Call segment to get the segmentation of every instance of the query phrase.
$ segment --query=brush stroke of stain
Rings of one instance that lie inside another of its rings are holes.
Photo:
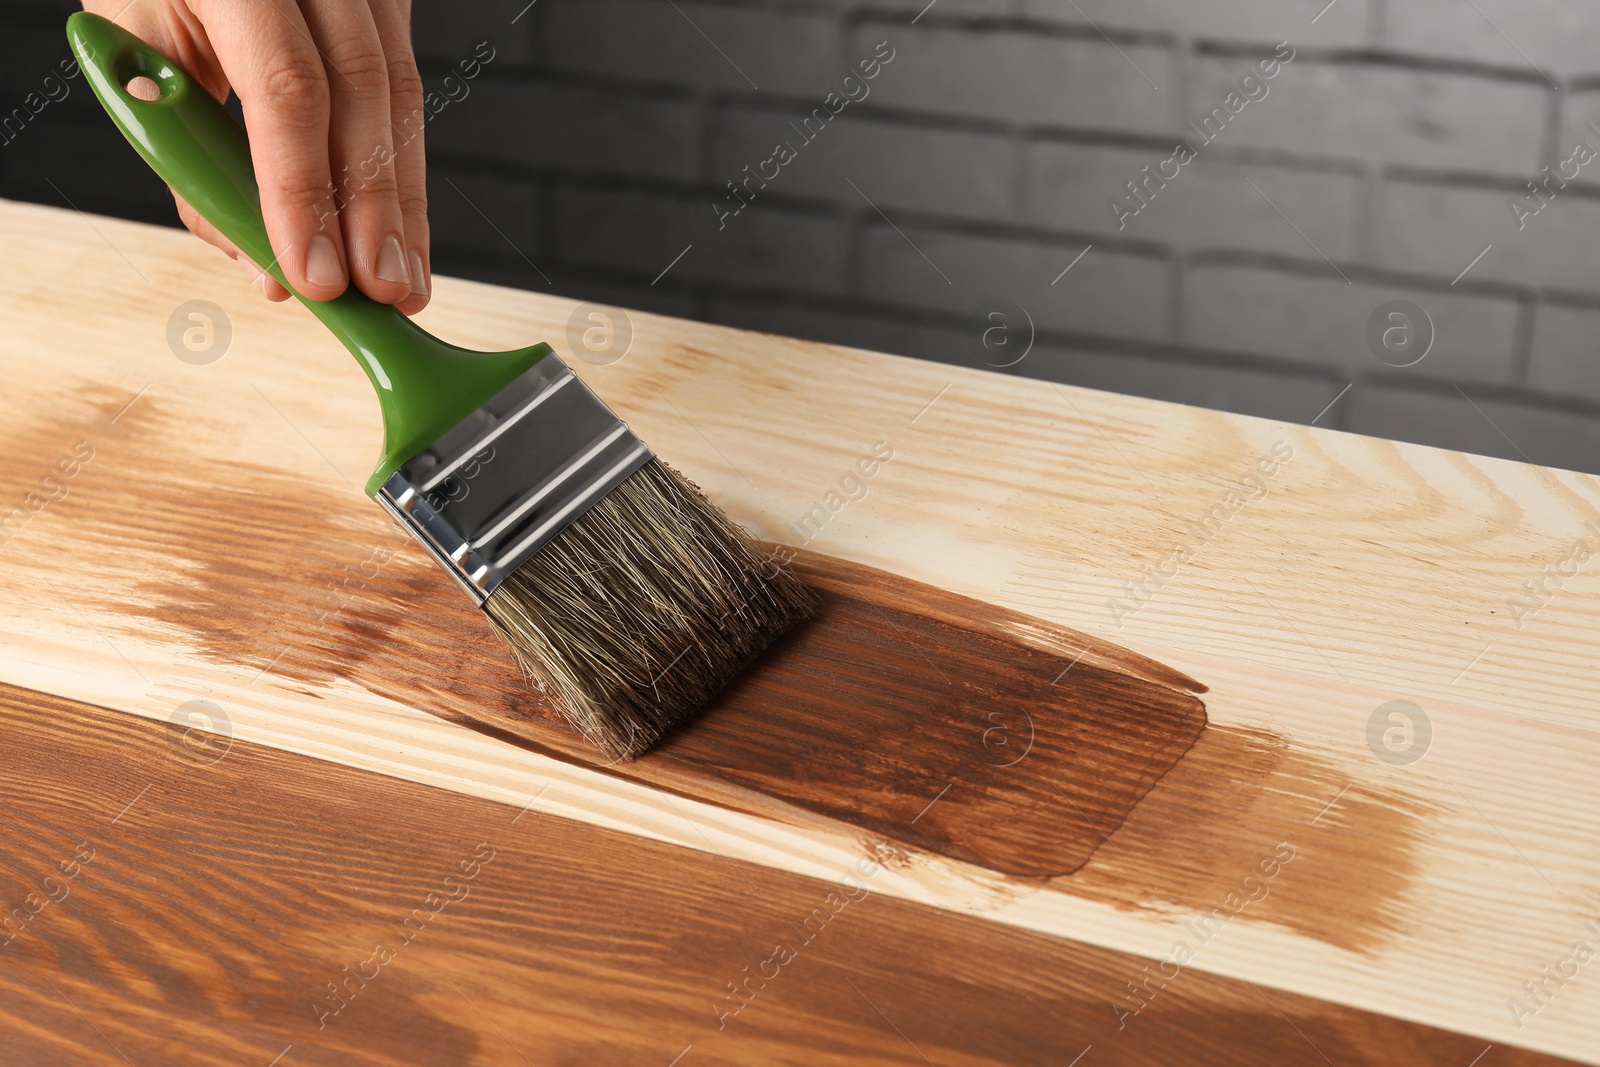
[[[1311,754],[1295,750],[1283,736],[1267,730],[1213,725],[1126,820],[1109,848],[1100,850],[1079,870],[1052,883],[1059,889],[1128,909],[1159,906],[1189,921],[1188,941],[1206,940],[1236,920],[1275,922],[1301,934],[1352,951],[1371,953],[1405,928],[1407,891],[1415,878],[1423,828],[1436,811],[1410,795],[1376,789]],[[1263,861],[1292,854],[1288,863]]]
[[[698,718],[640,762],[679,762],[717,780],[912,846],[1014,875],[1049,876],[1077,870],[1201,735],[1207,721],[1198,683],[1122,649],[1060,629],[1046,635],[1035,623],[992,606],[853,563],[804,552],[795,565],[823,600],[817,617],[788,636]],[[1038,645],[1018,640],[1025,629]]]
[[[839,825],[1023,878],[1055,877],[1060,889],[1136,907],[1193,906],[1208,899],[1222,874],[1194,879],[1132,878],[1110,864],[1125,837],[1155,850],[1145,862],[1178,870],[1196,862],[1182,832],[1186,804],[1207,812],[1287,810],[1277,785],[1331,777],[1305,755],[1286,761],[1284,739],[1261,734],[1261,774],[1185,775],[1182,795],[1163,781],[1191,752],[1226,752],[1230,736],[1209,730],[1199,682],[1109,643],[870,568],[804,552],[796,563],[825,597],[819,617],[781,642],[692,725],[637,762],[611,766],[558,723],[473,604],[367,500],[337,484],[186,446],[195,412],[170,413],[153,398],[122,421],[134,424],[114,448],[118,475],[88,481],[59,506],[70,518],[70,539],[32,539],[29,552],[6,562],[53,571],[93,560],[102,573],[78,595],[99,591],[96,606],[124,617],[127,633],[170,633],[201,656],[251,677],[268,667],[266,685],[300,684],[309,693],[338,679],[553,756],[707,801],[793,822]],[[1361,921],[1382,919],[1382,907],[1312,896],[1316,909],[1275,904],[1275,919],[1332,941],[1342,913]],[[1383,885],[1393,891],[1411,870],[1410,813],[1392,807],[1393,879]],[[49,447],[46,427],[16,425],[4,432],[13,455]],[[1164,821],[1121,830],[1138,809],[1160,797]],[[1241,824],[1231,838],[1247,853],[1268,828]],[[84,421],[122,402],[98,397]],[[1226,838],[1225,814],[1200,824]]]

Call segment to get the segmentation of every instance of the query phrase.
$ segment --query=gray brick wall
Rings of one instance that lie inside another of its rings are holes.
[[[1217,264],[1194,266],[1186,276],[1184,340],[1206,348],[1257,353],[1310,366],[1337,368],[1347,380],[1359,377],[1369,364],[1376,364],[1363,330],[1348,329],[1352,322],[1363,328],[1370,310],[1391,299],[1409,299],[1428,310],[1436,331],[1435,350],[1410,370],[1413,376],[1501,384],[1511,376],[1521,310],[1516,301],[1498,296],[1432,293],[1400,285],[1356,283],[1322,273]]]
[[[1600,308],[1546,304],[1539,309],[1527,382],[1536,392],[1600,402],[1600,359],[1596,358],[1597,341],[1600,337]]]
[[[1445,171],[1531,176],[1543,161],[1549,88],[1537,75],[1510,71],[1493,76],[1413,65],[1388,55],[1361,60],[1318,53],[1305,36],[1296,59],[1268,84],[1269,95],[1240,114],[1218,140],[1228,148],[1268,150],[1331,160],[1350,159]],[[1227,54],[1196,57],[1187,117],[1194,120],[1217,105],[1240,78],[1256,51],[1231,51]]]
[[[1531,192],[1582,141],[1600,154],[1600,6],[1579,0],[722,0],[488,0],[469,6],[416,0],[414,31],[426,81],[435,86],[482,40],[496,48],[495,61],[428,127],[439,270],[741,326],[976,366],[995,361],[982,347],[978,306],[1004,299],[1024,308],[1036,335],[1030,354],[1006,372],[1600,472],[1600,157]],[[0,151],[0,194],[170,221],[159,186],[144,178],[81,88]],[[58,0],[0,0],[0,94],[17,101],[61,49]],[[1423,308],[1435,336],[1426,358],[1405,368],[1380,360],[1367,339],[1376,309],[1399,299]],[[869,82],[844,81],[885,40],[895,55]],[[1244,81],[1281,42],[1295,51],[1271,78]],[[832,118],[825,99],[849,87],[852,99]],[[776,145],[794,154],[771,176]],[[1195,158],[1169,163],[1182,140]]]

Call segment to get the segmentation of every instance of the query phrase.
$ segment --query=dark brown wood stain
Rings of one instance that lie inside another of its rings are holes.
[[[1074,1062],[1130,1067],[1392,1067],[1462,1067],[1484,1050],[1482,1039],[1187,968],[1130,1021],[1110,1008],[1147,962],[1129,954],[872,894],[841,911],[724,1025],[729,990],[839,886],[757,866],[735,871],[723,858],[499,804],[238,741],[218,763],[195,764],[164,724],[0,685],[0,796],[0,903],[13,910],[85,842],[95,851],[62,902],[48,904],[0,954],[0,1063],[189,1067],[226,1063],[356,1067],[562,1064],[586,1067],[681,1063],[682,1067],[1030,1067]],[[401,928],[450,873],[467,889],[406,942]],[[1547,1067],[1568,1061],[1497,1044],[1489,1059],[1502,1067]],[[381,941],[396,951],[368,984],[349,977]],[[329,982],[336,982],[349,1003],[319,1027]],[[462,878],[461,860],[494,851],[474,878]]]
[[[790,636],[698,718],[642,761],[664,774],[708,777],[890,839],[1013,875],[1048,876],[1078,869],[1116,827],[1205,730],[1205,708],[1192,693],[1131,673],[1022,643],[1001,631],[998,609],[863,566],[806,553],[796,564],[823,599],[817,617]]]
[[[824,821],[1024,878],[1057,877],[1061,888],[1131,906],[1207,907],[1237,858],[1248,864],[1277,843],[1284,788],[1331,800],[1334,774],[1271,735],[1207,731],[1201,685],[1177,672],[1107,642],[856,564],[803,553],[797,563],[826,601],[818,618],[780,644],[703,716],[643,760],[613,767],[559,725],[466,597],[364,497],[268,467],[213,458],[183,447],[182,426],[152,397],[129,415],[121,438],[70,505],[69,546],[42,544],[40,556],[115,558],[126,592],[101,605],[122,614],[131,633],[160,628],[180,635],[208,660],[314,687],[341,680],[555,756],[720,804],[796,822]],[[1402,897],[1415,834],[1414,817],[1402,810],[1395,819],[1365,819],[1363,830],[1380,836],[1393,877],[1364,886],[1305,893],[1307,909],[1266,901],[1275,919],[1338,944],[1371,944]],[[1101,847],[1108,836],[1167,873],[1129,878]],[[1365,809],[1349,805],[1320,832],[1334,832]],[[98,403],[113,413],[126,400],[117,396]],[[1175,784],[1151,787],[1187,765]],[[1260,825],[1236,821],[1259,808]],[[1142,806],[1152,811],[1119,831]]]

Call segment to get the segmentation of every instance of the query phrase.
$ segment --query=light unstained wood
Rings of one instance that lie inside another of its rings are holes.
[[[1242,830],[1226,855],[1248,857],[1257,833],[1298,824],[1348,828],[1341,848],[1328,847],[1322,880],[1351,891],[1318,899],[1333,926],[1383,913],[1383,936],[1352,947],[1246,913],[1192,963],[1194,969],[1600,1064],[1600,978],[1585,973],[1518,1029],[1505,1003],[1600,920],[1596,688],[1600,605],[1587,567],[1519,627],[1505,605],[1580,538],[1600,549],[1600,486],[1588,476],[636,314],[633,350],[611,367],[572,363],[644,437],[759,535],[794,542],[790,526],[877,440],[891,442],[896,456],[807,546],[1113,641],[1201,680],[1213,729],[1270,732],[1320,770],[1298,794],[1270,776],[1236,796]],[[496,742],[350,682],[336,661],[277,670],[272,660],[302,635],[256,632],[251,656],[221,657],[171,614],[141,613],[149,584],[251,565],[247,551],[208,560],[205,516],[264,484],[280,495],[284,527],[307,539],[307,572],[274,576],[287,602],[339,579],[374,547],[410,551],[358,489],[379,442],[375,400],[348,356],[306,315],[255,299],[233,267],[184,235],[42,208],[4,206],[0,271],[8,328],[0,342],[0,417],[9,429],[0,489],[15,501],[79,438],[95,442],[96,459],[0,552],[0,680],[162,720],[195,696],[217,701],[239,738],[515,805],[534,809],[793,873],[832,879],[865,851],[861,835],[723,808]],[[972,866],[913,851],[874,888],[885,894],[1127,952],[1161,957],[1205,902],[1131,909],[1084,882],[1021,883]],[[564,354],[573,301],[441,279],[424,324],[460,344],[503,348],[547,338]],[[152,492],[147,524],[195,528],[193,545],[169,559],[80,549],[86,529],[131,520],[120,501],[161,475],[137,464],[153,442],[215,476],[182,501]],[[228,309],[234,347],[214,366],[187,366],[166,348],[166,316],[179,301],[200,297]],[[1410,767],[1381,763],[1367,747],[1368,718],[1392,698],[1417,702],[1433,721],[1432,749]],[[1206,542],[1187,532],[1280,440],[1295,455]],[[1107,604],[1178,543],[1193,551],[1138,612],[1118,620]],[[1197,861],[1179,834],[1134,857],[1179,871]],[[1204,848],[1229,828],[1227,795],[1210,797]],[[1123,830],[1181,794],[1164,779]],[[348,560],[329,559],[318,538],[359,547]],[[304,491],[258,473],[286,470]],[[419,674],[462,669],[418,660]],[[1361,887],[1387,886],[1380,908]]]
[[[1142,973],[1140,958],[876,895],[871,864],[847,887],[242,742],[200,749],[164,725],[23,690],[0,687],[0,724],[9,742],[0,777],[6,800],[0,896],[10,918],[0,943],[0,1060],[10,1065],[418,1065],[790,1065],[794,1067],[1018,1067],[1079,1062],[1132,1067],[1231,1067],[1235,1064],[1460,1067],[1485,1052],[1485,1041],[1198,971],[1178,975],[1135,1017],[1118,1019],[1106,993]],[[1554,1067],[1571,1061],[1499,1045],[1480,1061],[1503,1067]]]

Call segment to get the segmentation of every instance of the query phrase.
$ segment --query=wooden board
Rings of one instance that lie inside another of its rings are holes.
[[[980,921],[1161,961],[1186,945],[1185,974],[1210,974],[1507,1044],[1600,1064],[1600,980],[1583,973],[1534,1002],[1524,990],[1600,923],[1596,837],[1596,601],[1579,544],[1600,550],[1600,489],[1591,477],[635,314],[633,349],[617,364],[573,366],[648,440],[762,537],[792,544],[814,503],[825,509],[802,563],[834,593],[835,615],[657,757],[624,767],[603,767],[547,721],[476,614],[358,491],[377,444],[376,406],[360,373],[308,316],[252,300],[237,272],[179,234],[37,208],[6,206],[0,246],[10,329],[0,343],[3,500],[42,500],[0,550],[0,680],[166,721],[195,698],[212,701],[233,737],[512,805],[554,814],[790,874],[833,880],[886,841],[894,853],[873,891]],[[448,339],[484,348],[549,339],[564,353],[574,302],[443,280],[425,322]],[[233,320],[233,346],[218,363],[188,366],[167,348],[167,315],[186,299],[214,300]],[[1425,756],[1407,764],[1383,743],[1407,744],[1389,701],[1421,707],[1432,729]],[[844,478],[875,450],[893,452],[846,504]],[[866,702],[871,679],[892,668],[894,683]],[[95,291],[94,315],[59,293]],[[64,456],[74,476],[43,484]],[[858,693],[837,697],[852,670]]]
[[[854,886],[822,882],[241,742],[209,749],[190,745],[178,729],[22,690],[0,689],[0,723],[11,742],[0,776],[8,803],[0,897],[10,916],[0,953],[0,1055],[7,1064],[258,1064],[358,1067],[383,1064],[788,1065],[795,1067],[970,1067],[1071,1062],[1180,1067],[1245,1063],[1461,1066],[1485,1050],[1481,1040],[1199,972],[1179,975],[1136,1017],[1120,1020],[1106,1009],[1106,993],[1142,973],[1142,959],[874,894],[874,864],[862,863]],[[1572,1062],[1497,1046],[1492,1064],[1543,1067]]]

